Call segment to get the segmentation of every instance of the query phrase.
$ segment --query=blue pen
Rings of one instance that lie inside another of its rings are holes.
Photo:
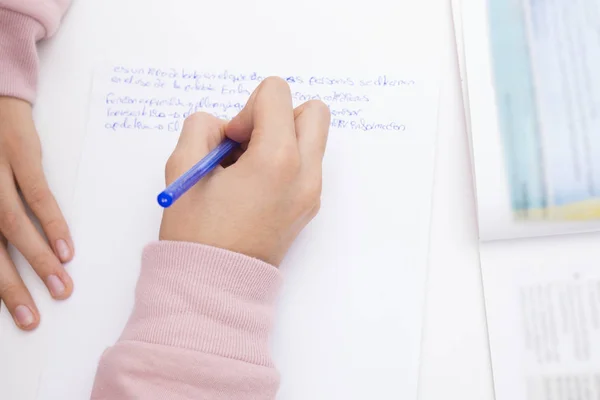
[[[227,138],[214,149],[185,173],[168,186],[165,190],[158,195],[157,200],[159,205],[165,208],[170,206],[201,179],[219,165],[222,161],[232,150],[238,146],[239,143]]]

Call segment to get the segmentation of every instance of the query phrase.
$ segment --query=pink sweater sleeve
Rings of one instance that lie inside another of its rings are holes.
[[[148,246],[144,251],[141,273],[137,286],[134,310],[119,341],[105,352],[100,361],[91,399],[163,399],[258,400],[274,399],[279,385],[279,377],[269,353],[269,336],[272,324],[274,303],[281,281],[278,269],[263,262],[243,255],[203,245],[178,242],[158,242]]]
[[[38,68],[38,58],[36,46],[37,41],[52,36],[58,28],[61,18],[72,0],[0,0],[0,96],[10,96],[24,99],[33,104],[36,95]]]

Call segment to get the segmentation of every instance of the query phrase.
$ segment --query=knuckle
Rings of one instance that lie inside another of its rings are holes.
[[[48,203],[52,199],[52,195],[48,187],[41,183],[35,183],[29,187],[25,194],[26,199],[30,207],[34,210],[38,209]]]
[[[311,210],[310,214],[310,218],[314,218],[319,212],[321,207],[321,202],[320,197],[317,202]]]
[[[23,145],[22,135],[15,131],[9,128],[6,137],[3,137],[2,143],[2,147],[5,153],[8,157],[10,159],[17,157],[21,152],[24,146]]]
[[[317,112],[321,115],[329,117],[330,115],[330,110],[329,108],[323,101],[319,100],[310,100],[306,103],[305,107],[309,109],[315,110]]]
[[[15,131],[8,135],[12,139],[6,140],[6,153],[8,157],[12,162],[19,163],[25,154],[26,155],[41,160],[42,154],[40,143],[36,141],[32,143],[29,139],[28,141],[22,131]]]
[[[322,190],[322,184],[321,179],[312,179],[307,182],[303,186],[299,197],[301,201],[303,208],[308,210],[312,209],[316,207],[320,207],[320,201]]]
[[[56,263],[53,256],[50,255],[45,252],[41,252],[32,256],[31,261],[31,265],[38,274],[42,278],[49,274],[55,269]]]
[[[10,301],[10,299],[18,296],[24,289],[19,283],[12,281],[3,281],[0,285],[0,297],[5,301]]]
[[[299,156],[293,150],[282,147],[265,158],[267,160],[267,166],[273,174],[277,177],[287,180],[294,178],[298,173],[300,164],[299,161]]]
[[[179,169],[181,164],[180,157],[179,157],[177,152],[173,152],[169,158],[168,159],[165,166],[165,177],[168,181]]]
[[[42,224],[45,232],[48,233],[54,232],[58,232],[64,229],[64,225],[65,225],[64,221],[60,218],[54,217],[56,218],[51,218],[46,221],[45,220]],[[48,239],[52,239],[51,237]]]
[[[215,118],[214,116],[208,113],[204,112],[195,112],[187,117],[184,121],[184,129],[192,129],[196,127],[213,121]]]
[[[9,209],[9,210],[0,211],[0,227],[5,234],[9,235],[17,230],[19,226],[19,218],[18,214],[14,211]]]

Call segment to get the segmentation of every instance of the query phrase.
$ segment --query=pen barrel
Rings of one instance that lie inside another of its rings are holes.
[[[214,149],[191,168],[172,183],[162,192],[158,196],[157,200],[160,206],[166,208],[170,206],[205,176],[217,167],[222,161],[234,148],[238,146],[237,142],[227,138]]]

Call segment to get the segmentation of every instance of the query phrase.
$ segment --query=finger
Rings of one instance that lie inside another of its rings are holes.
[[[295,126],[301,160],[303,168],[307,168],[311,169],[317,166],[320,168],[326,147],[330,123],[330,111],[326,104],[320,101],[315,100],[304,103],[295,109]]]
[[[195,164],[205,156],[220,143],[225,139],[224,127],[226,122],[217,118],[211,114],[200,112],[191,115],[185,120],[183,128],[176,147],[167,164],[166,171],[166,176],[167,184],[169,184],[191,168]],[[222,169],[220,166],[216,169]]]
[[[9,170],[3,167],[0,171],[0,185],[3,189],[0,198],[0,231],[23,255],[39,276],[45,283],[51,294],[56,299],[64,299],[70,296],[73,286],[72,281],[59,260],[42,237],[28,217],[17,193],[15,183]]]
[[[63,263],[70,261],[74,253],[74,247],[67,224],[61,211],[48,186],[41,164],[38,160],[23,158],[13,164],[13,170],[18,183],[25,200],[38,219],[55,254]]]
[[[226,126],[225,131],[228,137],[240,143],[250,141],[249,148],[250,152],[256,146],[264,148],[271,152],[281,149],[297,148],[294,124],[293,105],[289,86],[283,79],[275,77],[269,77],[262,82],[253,93],[246,105],[238,115]]]
[[[242,143],[239,147],[235,148],[229,155],[224,158],[221,164],[222,167],[226,168],[234,164],[240,158],[247,148],[247,143]]]
[[[39,313],[31,296],[15,267],[10,257],[6,248],[6,242],[0,234],[0,297],[11,314],[16,325],[23,330],[30,330],[35,328],[39,323]]]

